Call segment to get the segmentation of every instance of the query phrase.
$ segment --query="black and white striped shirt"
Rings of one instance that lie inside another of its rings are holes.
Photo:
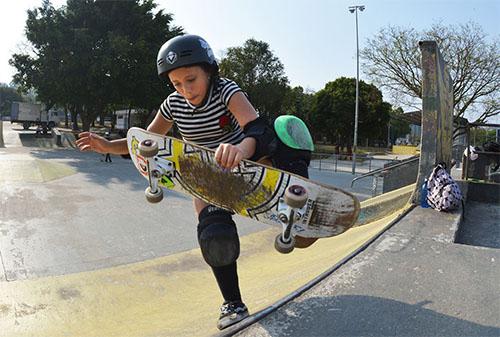
[[[184,140],[192,142],[210,148],[215,148],[222,143],[229,143],[235,145],[242,141],[244,137],[243,131],[234,116],[227,107],[230,99],[236,92],[241,91],[238,85],[234,82],[224,78],[220,78],[217,84],[211,86],[208,98],[205,105],[199,107],[193,106],[177,92],[170,94],[160,106],[160,111],[163,117],[169,121],[175,122]]]

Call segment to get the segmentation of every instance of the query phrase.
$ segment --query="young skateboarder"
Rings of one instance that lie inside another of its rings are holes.
[[[216,149],[215,158],[221,168],[232,169],[243,159],[255,160],[265,157],[270,158],[275,166],[307,177],[311,148],[290,148],[286,137],[277,137],[276,132],[259,116],[245,95],[234,81],[219,77],[218,66],[211,48],[203,38],[195,35],[182,35],[169,40],[160,48],[157,59],[158,75],[167,79],[176,91],[164,100],[156,116],[146,130],[165,135],[175,122],[183,139],[210,148]],[[217,327],[223,329],[242,320],[248,316],[248,310],[242,299],[239,286],[236,261],[239,256],[240,248],[238,233],[232,217],[232,213],[194,198],[194,207],[198,217],[198,239],[203,257],[212,270],[224,299]],[[101,153],[128,154],[126,139],[115,140],[111,141],[89,132],[84,132],[79,135],[78,146],[82,151],[91,150]]]

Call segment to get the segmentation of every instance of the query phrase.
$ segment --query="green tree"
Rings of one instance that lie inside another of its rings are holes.
[[[399,107],[400,108],[394,109],[390,113],[390,132],[389,136],[391,144],[395,144],[396,138],[403,137],[410,133],[411,131],[409,122],[404,119],[404,113],[403,109]]]
[[[474,122],[485,122],[488,118],[500,114],[500,108],[498,104],[500,100],[500,53],[498,36],[489,42],[486,35],[480,26],[473,23],[467,23],[458,25],[449,25],[437,24],[424,31],[417,31],[412,28],[396,27],[390,26],[383,28],[372,38],[368,39],[366,48],[362,50],[361,54],[364,61],[363,68],[371,80],[382,88],[387,89],[392,96],[394,103],[408,105],[419,108],[422,91],[420,53],[418,42],[422,40],[434,40],[438,43],[440,50],[447,65],[453,82],[454,98],[454,115],[457,120],[462,117],[468,112],[477,117]]]
[[[24,89],[35,88],[41,101],[49,107],[56,104],[70,109],[75,122],[77,114],[81,117],[84,129],[88,129],[95,118],[110,106],[129,108],[143,108],[150,110],[159,105],[163,97],[168,93],[157,78],[155,61],[158,49],[168,39],[181,33],[181,29],[170,25],[172,17],[162,11],[154,12],[156,6],[153,0],[108,1],[102,0],[68,0],[66,6],[56,10],[48,0],[44,0],[41,7],[28,11],[28,19],[26,25],[26,35],[34,52],[29,54],[14,54],[10,62],[18,71],[13,80]]]
[[[284,72],[284,67],[280,60],[271,51],[268,43],[249,38],[242,47],[233,47],[229,48],[220,63],[220,67],[221,75],[235,81],[249,96],[250,100],[253,105],[261,114],[271,119],[281,114],[285,95],[289,89],[288,84],[288,79]]]
[[[3,116],[10,116],[12,102],[17,101],[24,101],[23,97],[18,93],[16,89],[5,84],[1,83],[0,86],[0,119],[2,115]]]
[[[314,95],[310,91],[310,93],[305,92],[301,85],[293,88],[289,88],[286,93],[282,105],[281,111],[285,114],[289,114],[294,115],[302,119],[306,124],[310,125],[310,117],[313,99]]]
[[[353,142],[354,126],[355,100],[355,79],[351,78],[341,77],[334,81],[326,84],[325,88],[317,92],[314,97],[311,119],[314,132],[316,139],[325,137],[331,142],[341,146],[350,148]],[[373,85],[360,80],[359,85],[358,143],[362,144],[361,140],[368,140],[369,144],[385,142],[387,136],[387,126],[392,108],[390,104],[383,101],[381,91]]]

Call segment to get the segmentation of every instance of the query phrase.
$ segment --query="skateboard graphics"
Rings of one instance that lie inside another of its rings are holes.
[[[349,193],[333,187],[322,185],[296,175],[254,162],[243,160],[234,170],[227,170],[219,167],[214,158],[215,151],[190,143],[166,136],[157,135],[137,128],[131,128],[127,137],[130,154],[137,169],[150,182],[146,192],[147,199],[152,202],[159,202],[163,196],[161,187],[193,196],[220,207],[267,224],[283,226],[283,239],[290,239],[297,235],[304,237],[317,238],[338,235],[352,226],[359,211],[359,201]]]

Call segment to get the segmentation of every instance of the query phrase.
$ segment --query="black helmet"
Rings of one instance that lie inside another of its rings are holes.
[[[185,35],[174,37],[163,44],[158,53],[157,60],[157,68],[159,76],[166,76],[170,71],[181,67],[199,64],[208,64],[211,69],[216,73],[218,72],[218,66],[213,52],[208,43],[201,36],[187,34]]]

